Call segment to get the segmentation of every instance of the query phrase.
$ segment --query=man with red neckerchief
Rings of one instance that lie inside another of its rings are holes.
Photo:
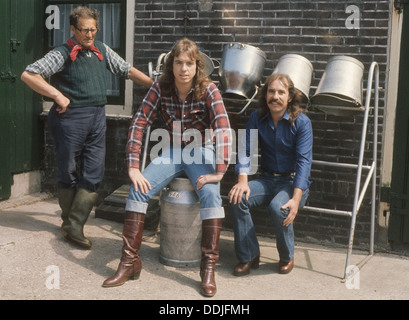
[[[130,79],[137,84],[149,88],[153,82],[149,77],[126,62],[104,43],[94,40],[98,31],[99,15],[97,11],[84,7],[77,7],[70,13],[70,28],[73,35],[65,44],[52,50],[41,59],[28,66],[20,78],[32,89],[38,93],[54,100],[54,104],[49,113],[48,118],[50,128],[54,138],[57,152],[57,186],[59,203],[62,210],[62,221],[61,231],[66,239],[76,244],[89,249],[92,242],[84,236],[83,228],[94,205],[98,196],[96,192],[103,178],[105,157],[105,133],[106,129],[105,106],[107,102],[106,93],[106,69],[118,76]],[[77,173],[77,161],[79,157],[81,172]],[[45,79],[51,78],[50,85]]]

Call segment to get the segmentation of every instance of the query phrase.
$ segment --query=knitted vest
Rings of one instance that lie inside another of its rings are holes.
[[[98,105],[104,105],[107,103],[106,92],[107,63],[105,46],[101,42],[95,41],[94,45],[103,53],[103,59],[101,62],[91,50],[88,54],[86,50],[80,50],[75,61],[70,60],[71,48],[66,44],[55,48],[64,56],[64,66],[62,71],[55,74],[51,77],[51,83],[67,97],[71,102],[69,107],[76,107]]]

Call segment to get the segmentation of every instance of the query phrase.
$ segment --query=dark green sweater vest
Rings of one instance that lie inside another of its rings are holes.
[[[95,45],[103,55],[103,59],[101,62],[93,52],[85,50],[80,50],[75,61],[72,61],[70,57],[71,48],[65,44],[56,48],[64,57],[64,67],[62,71],[55,74],[51,77],[51,83],[67,97],[71,102],[69,106],[74,107],[104,105],[107,103],[106,92],[107,63],[105,46],[100,42],[95,41]]]

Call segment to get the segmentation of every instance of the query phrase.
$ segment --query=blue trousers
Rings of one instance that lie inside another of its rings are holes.
[[[247,201],[244,194],[239,204],[231,205],[234,221],[234,235],[236,256],[240,262],[245,263],[254,259],[260,252],[259,245],[251,215],[249,209],[261,206],[267,206],[267,210],[273,223],[276,234],[276,244],[281,262],[288,262],[294,257],[294,236],[293,223],[287,227],[282,225],[284,219],[287,217],[289,209],[282,210],[281,207],[291,199],[293,192],[293,179],[291,176],[285,177],[275,177],[268,173],[262,173],[259,178],[249,182],[250,191],[250,196]],[[309,189],[303,191],[302,198],[300,202],[300,208],[304,205],[308,196]]]
[[[77,186],[95,193],[103,178],[105,161],[105,137],[106,129],[105,106],[68,107],[65,113],[59,114],[53,105],[49,112],[48,119],[51,132],[53,136],[56,148],[57,158],[57,188],[73,188]],[[80,172],[77,171],[77,162],[80,166]]]
[[[153,160],[142,173],[144,177],[148,180],[152,188],[148,193],[144,194],[140,190],[135,191],[133,184],[130,188],[128,199],[126,205],[126,210],[141,213],[146,213],[148,206],[148,201],[165,187],[175,178],[183,176],[187,176],[193,185],[200,200],[200,214],[201,220],[224,218],[225,215],[220,194],[220,183],[207,183],[198,191],[196,187],[196,181],[200,175],[210,174],[215,172],[215,152],[212,146],[198,147],[191,151],[191,153],[196,152],[199,156],[197,161],[186,163],[186,159],[183,155],[184,149],[176,148],[171,148],[166,150],[158,157]]]

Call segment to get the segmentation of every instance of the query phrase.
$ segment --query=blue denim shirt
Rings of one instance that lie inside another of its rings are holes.
[[[292,126],[289,120],[289,115],[287,111],[278,123],[276,129],[269,112],[260,119],[258,111],[254,111],[251,115],[246,127],[246,154],[238,152],[238,160],[235,169],[236,174],[243,173],[249,173],[251,164],[248,160],[253,151],[250,150],[250,130],[254,129],[258,130],[258,143],[261,151],[260,166],[261,170],[265,171],[281,173],[290,173],[295,172],[294,183],[294,188],[299,188],[305,191],[310,185],[309,177],[312,161],[313,131],[310,119],[303,113],[299,115]]]

